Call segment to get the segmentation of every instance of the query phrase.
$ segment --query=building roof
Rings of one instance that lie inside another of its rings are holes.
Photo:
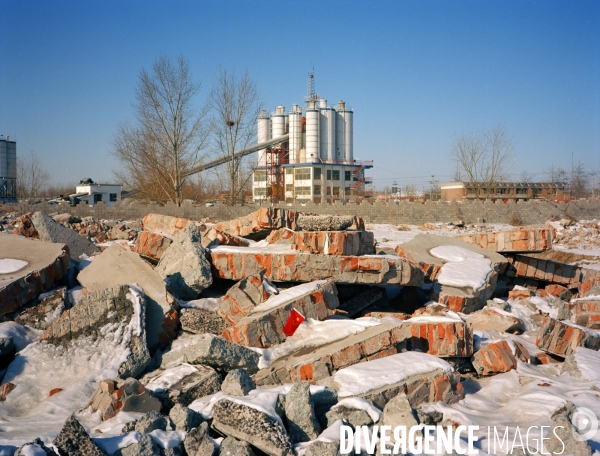
[[[562,182],[498,182],[491,185],[496,188],[556,188],[558,189],[566,187],[566,183]],[[452,182],[448,183],[440,184],[440,188],[465,187],[463,188],[490,187],[490,183],[480,182]]]

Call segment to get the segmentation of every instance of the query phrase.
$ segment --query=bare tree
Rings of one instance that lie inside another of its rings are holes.
[[[189,179],[188,172],[202,161],[201,153],[206,147],[210,130],[209,125],[205,120],[208,112],[208,106],[198,109],[194,105],[195,98],[201,87],[200,83],[193,80],[187,61],[181,56],[174,63],[167,57],[156,58],[150,73],[143,69],[136,87],[134,109],[136,121],[135,125],[121,124],[113,140],[113,154],[123,167],[114,174],[132,189],[148,198],[162,202],[171,201],[179,206],[183,199],[183,191]]]
[[[580,161],[572,168],[572,173],[570,185],[571,193],[571,197],[576,198],[582,198],[587,196],[588,175],[585,171],[584,165]]]
[[[529,183],[533,181],[533,174],[525,170],[520,174],[519,179],[519,181],[525,183]]]
[[[251,171],[243,169],[243,160],[234,156],[235,152],[247,147],[255,142],[256,132],[256,119],[261,109],[258,91],[255,84],[250,78],[247,72],[238,78],[234,73],[221,68],[217,75],[217,79],[210,94],[210,104],[214,111],[212,125],[217,153],[221,156],[228,156],[232,159],[226,163],[229,185],[228,194],[229,192],[228,202],[232,205],[242,196],[243,202],[243,193],[251,178]]]
[[[487,131],[476,130],[469,134],[464,134],[455,138],[452,149],[451,156],[458,166],[464,173],[470,185],[475,189],[476,195],[479,199],[482,190],[486,193],[493,191],[494,185],[504,179],[506,166],[513,149],[512,139],[508,137],[506,130],[503,126],[498,126]]]
[[[29,198],[41,196],[50,178],[49,174],[43,167],[38,157],[34,151],[30,151],[29,155],[17,158],[17,176],[16,189],[18,198]]]
[[[559,183],[557,182],[563,183],[567,181],[567,173],[561,166],[555,167],[552,163],[546,172],[546,173],[549,177],[551,182],[554,182]]]

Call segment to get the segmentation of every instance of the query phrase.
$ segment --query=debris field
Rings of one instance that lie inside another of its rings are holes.
[[[600,417],[600,266],[562,263],[543,256],[554,249],[578,249],[594,255],[600,244],[600,222],[556,218],[536,227],[465,226],[461,221],[419,227],[367,226],[360,217],[306,214],[267,206],[242,218],[217,223],[152,214],[139,221],[81,219],[67,214],[12,214],[0,220],[0,455],[335,455],[340,454],[340,426],[481,425],[477,447],[486,455],[487,426],[561,426],[571,431],[576,407],[586,407]],[[566,454],[591,455],[600,449],[599,432],[586,440],[563,436]],[[549,439],[546,448],[555,450],[557,441]]]

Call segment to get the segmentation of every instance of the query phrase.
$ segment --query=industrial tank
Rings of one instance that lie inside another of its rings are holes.
[[[274,139],[285,135],[285,125],[286,119],[284,106],[278,106],[274,114],[271,119],[272,121],[272,138]]]
[[[320,127],[320,111],[314,107],[314,102],[312,102],[306,112],[306,162],[313,162],[318,160],[320,156],[319,127]]]
[[[320,154],[322,159],[329,161],[336,159],[336,113],[334,109],[330,107],[321,108],[320,125],[321,129],[320,132]]]
[[[336,141],[336,153],[335,158],[338,160],[346,160],[345,135],[345,119],[343,113],[345,110],[345,103],[341,100],[338,104],[338,108],[336,114],[336,133],[335,137]]]
[[[353,111],[348,109],[343,112],[343,116],[345,121],[345,158],[346,162],[351,163],[353,162]]]
[[[302,111],[297,105],[293,105],[292,111],[289,114],[289,157],[290,163],[298,163],[300,158],[299,151],[302,146]]]

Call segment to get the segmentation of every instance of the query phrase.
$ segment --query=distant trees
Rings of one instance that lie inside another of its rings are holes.
[[[589,174],[586,170],[585,165],[579,161],[577,164],[573,164],[570,172],[559,166],[557,168],[553,165],[547,170],[547,174],[552,182],[562,183],[566,184],[564,189],[569,198],[583,198],[588,196]]]
[[[207,145],[210,128],[207,120],[208,106],[196,110],[194,102],[201,86],[200,82],[194,81],[189,68],[189,63],[181,56],[174,62],[165,56],[156,59],[150,72],[142,69],[136,89],[134,109],[136,121],[134,125],[122,124],[113,139],[113,154],[119,161],[122,167],[114,173],[121,180],[128,183],[132,190],[141,194],[149,199],[161,202],[171,201],[178,206],[182,203],[184,190],[191,185],[187,172],[202,161],[202,153]]]
[[[43,167],[38,157],[33,150],[29,154],[23,157],[17,157],[17,180],[16,182],[17,198],[31,198],[41,196],[50,178],[49,174]]]
[[[486,131],[478,130],[458,136],[454,140],[451,152],[452,159],[457,163],[457,175],[465,175],[468,183],[474,188],[478,199],[483,188],[487,191],[504,178],[508,160],[513,150],[513,142],[502,125]]]
[[[243,159],[233,157],[234,153],[256,143],[256,120],[261,108],[256,84],[251,80],[247,72],[238,78],[234,73],[221,68],[217,74],[217,78],[209,97],[209,102],[213,112],[212,127],[216,152],[219,156],[229,156],[230,160],[225,164],[229,189],[228,203],[232,205],[241,198],[243,202],[243,192],[251,178],[251,172],[242,168]]]

